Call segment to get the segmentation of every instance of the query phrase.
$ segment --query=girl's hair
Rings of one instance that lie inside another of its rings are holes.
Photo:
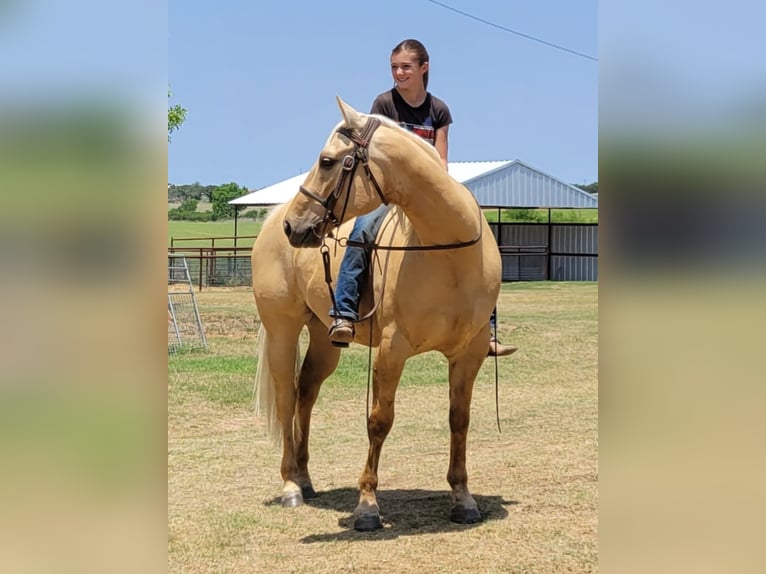
[[[420,66],[429,61],[429,55],[424,45],[420,41],[413,39],[406,39],[401,42],[392,50],[391,54],[392,56],[397,53],[403,51],[411,51],[415,53]],[[429,72],[427,71],[423,74],[424,89],[427,89]]]

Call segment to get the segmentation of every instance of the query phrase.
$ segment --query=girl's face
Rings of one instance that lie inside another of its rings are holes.
[[[391,56],[391,70],[393,79],[399,88],[404,89],[424,89],[423,76],[428,70],[428,62],[419,64],[416,52],[405,50],[398,52]]]

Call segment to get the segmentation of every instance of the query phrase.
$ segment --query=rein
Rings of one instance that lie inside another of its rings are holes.
[[[417,245],[409,246],[404,246],[382,245],[374,242],[370,243],[357,241],[346,238],[336,239],[341,246],[359,247],[374,251],[380,250],[387,251],[431,251],[455,249],[460,249],[474,245],[481,240],[483,230],[480,224],[478,235],[471,240],[446,244]]]
[[[481,238],[481,231],[479,236],[471,240],[464,242],[448,244],[425,245],[409,246],[399,246],[383,245],[375,243],[368,243],[342,238],[337,241],[343,246],[360,247],[374,251],[378,250],[391,251],[430,251],[454,249],[458,249],[471,246],[477,243]]]

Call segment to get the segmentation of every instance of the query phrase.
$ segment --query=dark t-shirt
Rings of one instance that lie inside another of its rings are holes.
[[[370,113],[383,115],[397,122],[403,127],[421,137],[434,146],[435,140],[435,130],[448,125],[453,122],[449,108],[443,101],[428,92],[425,100],[417,109],[410,106],[401,96],[395,88],[394,88],[377,96],[372,106]]]

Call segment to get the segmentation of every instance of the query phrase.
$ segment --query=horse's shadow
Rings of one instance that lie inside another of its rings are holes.
[[[480,526],[483,523],[473,524],[459,524],[449,521],[450,504],[450,492],[415,489],[377,490],[384,529],[371,532],[358,532],[353,529],[353,516],[350,514],[338,520],[338,525],[344,528],[343,532],[310,535],[300,539],[302,543],[310,543],[335,541],[378,540],[390,540],[402,536],[442,532],[456,532]],[[314,508],[348,513],[355,507],[358,499],[359,491],[354,488],[341,488],[318,493],[318,498],[306,500],[306,504]],[[503,500],[502,496],[473,494],[485,521],[505,519],[509,514],[505,507],[518,504],[517,500]],[[265,504],[272,505],[280,504],[280,498],[275,498]]]

